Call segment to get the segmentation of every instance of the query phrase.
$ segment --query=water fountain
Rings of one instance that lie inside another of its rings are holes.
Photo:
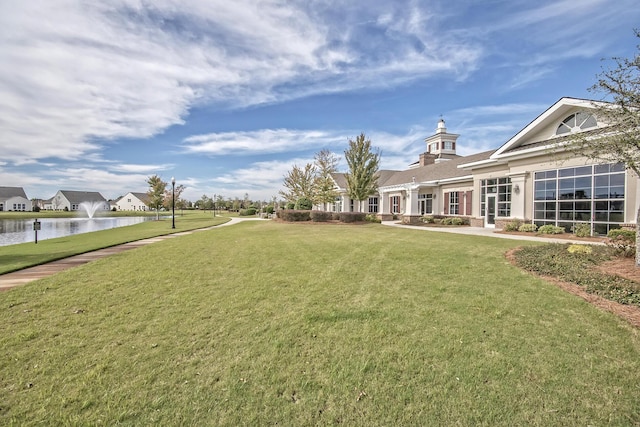
[[[102,206],[103,206],[103,202],[94,201],[92,202],[83,202],[79,204],[80,208],[84,209],[88,215],[89,219],[92,219],[96,211]]]

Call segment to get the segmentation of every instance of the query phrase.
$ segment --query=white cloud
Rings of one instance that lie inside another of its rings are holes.
[[[107,168],[114,172],[137,173],[152,174],[156,174],[160,171],[164,171],[172,169],[174,165],[168,164],[151,165],[135,164],[115,164]]]
[[[446,71],[461,76],[474,69],[479,56],[478,50],[431,29],[438,24],[425,25],[434,19],[410,4],[392,9],[385,3],[343,7],[346,13],[291,2],[265,1],[258,4],[250,0],[181,2],[166,0],[142,3],[131,0],[92,3],[58,0],[33,2],[13,2],[0,4],[0,27],[4,29],[0,47],[0,60],[5,66],[0,69],[0,127],[2,131],[3,157],[12,161],[52,158],[77,159],[100,150],[105,141],[127,138],[148,138],[173,125],[182,124],[191,107],[198,103],[217,103],[244,106],[295,98],[312,94],[392,85]],[[370,18],[369,25],[355,25],[362,16]],[[389,19],[375,19],[389,13]]]

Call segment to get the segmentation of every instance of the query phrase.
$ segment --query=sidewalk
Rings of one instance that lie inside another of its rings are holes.
[[[516,235],[500,233],[496,233],[494,229],[479,227],[434,227],[407,225],[400,223],[397,221],[383,221],[381,225],[432,232],[438,232],[480,236],[506,239],[526,241],[531,241],[551,243],[595,244],[601,244],[599,243],[594,243],[577,240],[567,239],[562,239],[550,237],[545,237]]]
[[[240,218],[232,217],[229,222],[209,227],[181,232],[140,240],[81,254],[40,265],[9,273],[0,276],[0,291],[5,290],[31,282],[83,264],[115,254],[123,252],[153,243],[193,233],[231,225],[248,220],[260,220],[260,218]]]

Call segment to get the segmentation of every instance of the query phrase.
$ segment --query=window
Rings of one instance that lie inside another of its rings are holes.
[[[433,194],[419,194],[418,197],[419,210],[421,215],[428,214],[432,214],[433,212]]]
[[[450,141],[445,141],[444,144],[444,149],[449,150],[453,150],[454,148],[454,143]]]
[[[428,148],[429,153],[433,153],[437,151],[438,149],[438,142],[434,142],[430,144],[429,145],[429,150]]]
[[[342,210],[342,201],[341,197],[336,197],[336,198],[333,205],[333,211],[336,212],[341,212]]]
[[[610,229],[619,228],[624,221],[625,193],[625,169],[623,164],[610,164],[569,168],[547,171],[536,172],[534,176],[534,221],[538,226],[550,224],[564,227],[567,231],[571,231],[571,227],[577,223],[590,223],[595,234],[607,234]]]
[[[400,196],[392,196],[391,195],[390,200],[391,213],[394,214],[400,213]]]
[[[593,115],[589,114],[585,112],[579,112],[574,114],[573,114],[566,118],[562,122],[558,127],[556,131],[556,135],[561,135],[588,129],[592,128],[597,126],[597,122]]]
[[[368,212],[371,213],[377,213],[378,211],[378,197],[370,197],[368,201]]]
[[[449,193],[449,206],[448,213],[451,215],[458,215],[459,213],[459,192],[453,192]]]
[[[489,194],[497,196],[497,216],[504,217],[509,217],[511,214],[510,210],[511,206],[512,186],[511,179],[508,177],[504,178],[486,179],[481,181],[481,216],[486,216],[486,195]]]

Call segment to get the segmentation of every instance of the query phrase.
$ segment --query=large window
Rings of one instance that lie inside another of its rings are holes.
[[[418,197],[419,208],[420,214],[424,215],[425,214],[432,214],[433,212],[433,194],[419,194]]]
[[[583,112],[578,112],[567,117],[563,121],[558,127],[556,131],[556,135],[561,135],[579,131],[589,129],[597,126],[597,122],[593,115]]]
[[[625,185],[625,169],[623,164],[605,164],[536,172],[534,179],[534,222],[539,226],[547,224],[551,224],[563,227],[568,231],[577,223],[590,223],[595,234],[607,234],[610,229],[619,228],[624,221]]]
[[[378,197],[370,197],[368,200],[368,212],[371,213],[377,213],[378,211]]]
[[[396,214],[400,213],[400,196],[391,196],[390,199],[391,214]]]
[[[508,176],[504,178],[487,179],[481,180],[481,216],[486,216],[486,195],[495,195],[497,198],[497,216],[502,217],[511,217],[511,205],[512,185],[511,180]]]
[[[451,215],[457,215],[460,213],[459,206],[459,192],[450,192],[449,195],[449,204],[448,213]]]

